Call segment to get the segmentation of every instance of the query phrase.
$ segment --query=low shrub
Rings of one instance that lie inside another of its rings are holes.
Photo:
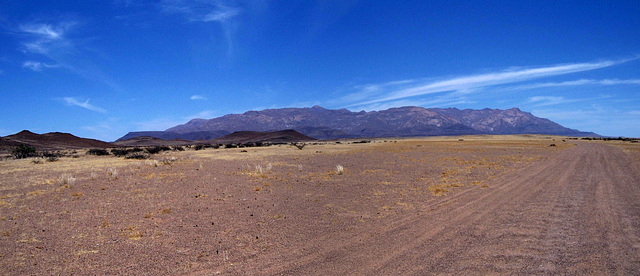
[[[111,152],[114,156],[121,157],[125,157],[130,154],[133,153],[141,153],[144,151],[146,151],[141,148],[137,147],[133,148],[129,148],[129,149],[124,148],[112,149]]]
[[[127,159],[147,159],[150,157],[146,154],[141,152],[133,152],[128,154],[124,157]]]
[[[300,150],[302,150],[306,145],[306,143],[295,143],[293,142],[290,144],[294,146]]]
[[[19,159],[36,156],[36,148],[27,144],[20,144],[12,151],[12,155],[17,159]]]
[[[62,157],[63,155],[62,153],[58,151],[56,152],[43,151],[41,154],[41,156],[46,158],[55,157]]]
[[[109,155],[109,152],[105,149],[89,149],[86,154],[100,156]]]
[[[204,149],[206,147],[202,144],[196,144],[198,145],[194,145],[193,148],[193,149],[197,151],[200,150]]]
[[[145,151],[150,154],[156,154],[162,151],[161,147],[157,146],[153,147],[149,147],[145,148]]]
[[[118,157],[122,157],[127,155],[129,152],[129,150],[125,149],[112,149],[111,152],[114,156]]]

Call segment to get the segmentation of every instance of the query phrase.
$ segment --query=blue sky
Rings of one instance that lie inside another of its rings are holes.
[[[194,118],[208,118],[266,108],[322,106],[328,108],[346,108],[353,111],[376,110],[409,105],[428,107],[485,108],[519,108],[569,127],[614,136],[640,137],[640,3],[636,1],[232,1],[186,0],[44,1],[8,0],[0,4],[0,136],[26,129],[39,133],[58,131],[110,141],[117,139],[130,131],[166,129]]]

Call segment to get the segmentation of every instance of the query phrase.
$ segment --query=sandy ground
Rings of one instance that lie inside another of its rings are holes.
[[[640,269],[640,149],[637,144],[564,141],[557,137],[516,137],[476,137],[415,139],[357,144],[309,145],[302,150],[287,146],[263,148],[206,150],[162,153],[147,161],[134,161],[111,157],[85,156],[35,164],[30,160],[0,161],[0,274],[223,274],[270,275],[529,274],[636,274]]]

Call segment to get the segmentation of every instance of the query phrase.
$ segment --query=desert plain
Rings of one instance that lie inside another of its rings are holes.
[[[639,143],[572,140],[561,136],[471,136],[373,140],[369,143],[353,143],[349,141],[308,143],[303,149],[287,145],[256,148],[165,151],[146,160],[131,160],[110,156],[91,156],[79,151],[77,158],[64,157],[55,162],[38,162],[33,159],[0,160],[0,274],[161,275],[348,275],[517,274],[632,275],[640,272],[640,147]]]

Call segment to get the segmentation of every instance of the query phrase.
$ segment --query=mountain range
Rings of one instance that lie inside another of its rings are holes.
[[[305,135],[318,139],[331,139],[365,137],[396,137],[487,134],[539,134],[573,136],[586,136],[599,137],[595,133],[569,129],[547,119],[540,118],[516,108],[504,110],[487,108],[482,110],[446,108],[401,107],[378,111],[367,111],[354,112],[344,109],[331,110],[316,105],[310,108],[291,108],[269,109],[258,111],[250,111],[240,114],[231,114],[211,119],[193,119],[186,123],[161,131],[131,132],[117,140],[125,140],[141,136],[149,136],[164,139],[209,140],[238,131],[257,131],[264,132],[288,129],[293,129]]]

